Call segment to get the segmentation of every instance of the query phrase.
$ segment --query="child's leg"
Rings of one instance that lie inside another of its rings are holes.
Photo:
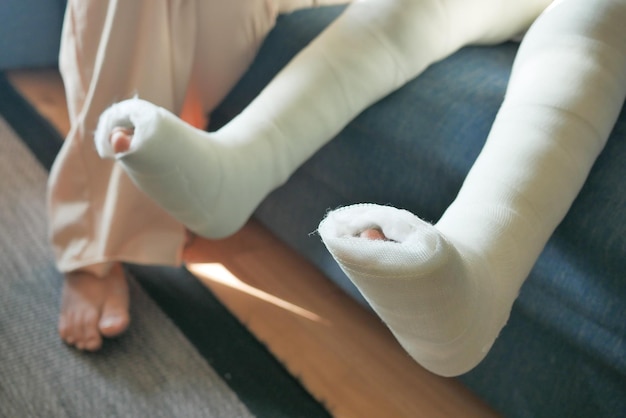
[[[461,374],[471,369],[484,358],[507,319],[519,289],[549,237],[566,213],[583,184],[593,163],[605,144],[626,96],[626,1],[607,1],[565,0],[556,3],[539,18],[526,35],[515,62],[507,94],[484,148],[465,181],[457,198],[436,225],[431,226],[408,212],[374,205],[358,205],[333,211],[320,225],[319,233],[332,254],[414,359],[433,372],[448,376]]]
[[[66,274],[59,323],[59,331],[64,341],[81,349],[96,350],[102,343],[102,336],[115,336],[128,326],[128,289],[123,270],[116,260],[143,262],[151,256],[170,264],[176,262],[184,237],[183,228],[135,188],[120,168],[97,157],[91,139],[99,114],[114,102],[140,92],[165,107],[179,112],[182,105],[192,64],[192,50],[182,48],[176,52],[180,60],[176,68],[171,65],[171,51],[163,48],[162,38],[168,33],[178,32],[181,44],[193,46],[194,15],[192,10],[180,18],[188,22],[169,21],[167,8],[151,1],[119,2],[77,0],[68,2],[65,19],[60,56],[60,67],[64,82],[72,128],[50,174],[48,199],[50,233],[59,269]],[[153,252],[144,250],[153,247]]]
[[[54,165],[49,179],[49,212],[52,241],[60,270],[66,272],[109,261],[121,254],[136,254],[129,261],[142,262],[144,243],[160,241],[165,248],[160,255],[168,263],[174,262],[183,234],[180,225],[172,220],[135,188],[119,168],[109,162],[102,162],[93,149],[92,137],[99,115],[114,102],[140,93],[156,103],[175,112],[181,111],[193,62],[195,16],[192,9],[179,11],[188,13],[179,17],[185,22],[170,20],[170,11],[164,6],[155,6],[150,0],[133,2],[95,1],[69,1],[67,8],[60,57],[60,68],[64,83],[72,128]],[[168,33],[178,33],[177,42],[185,45],[176,51],[177,66],[171,64],[174,53],[163,45]],[[153,236],[148,226],[156,221],[166,229]],[[105,267],[92,272],[99,274],[106,272]],[[137,214],[137,207],[141,207],[141,214]]]
[[[223,46],[232,54],[251,59],[264,33],[247,33],[247,37],[229,38],[223,33],[198,40],[199,34],[210,30],[208,18],[201,13],[211,6],[210,18],[220,22],[220,28],[240,28],[254,24],[268,32],[276,17],[269,12],[255,14],[256,10],[265,9],[264,1],[232,0],[228,2],[209,1],[157,2],[142,0],[129,2],[76,0],[68,3],[61,53],[61,69],[65,83],[72,128],[50,174],[49,193],[49,211],[51,235],[59,269],[67,274],[59,324],[61,335],[65,341],[80,348],[97,349],[102,342],[102,335],[111,336],[123,331],[129,320],[126,282],[118,261],[175,265],[179,263],[185,237],[184,228],[134,186],[119,166],[99,158],[91,140],[99,115],[114,102],[138,95],[176,113],[186,109],[185,116],[202,124],[202,106],[220,101],[228,87],[196,97],[198,90],[188,88],[196,61],[199,43],[211,50],[207,42]],[[201,76],[203,81],[221,72],[227,72],[231,84],[246,70],[247,62],[238,62],[235,58],[231,59],[237,66],[214,62],[217,68],[212,74]]]
[[[242,113],[218,132],[209,134],[182,124],[175,116],[146,102],[137,100],[124,102],[113,107],[102,116],[96,136],[97,147],[101,156],[117,159],[136,184],[174,217],[199,234],[214,238],[223,237],[239,229],[266,194],[287,180],[292,172],[366,107],[416,76],[429,65],[469,43],[502,41],[525,29],[545,6],[546,1],[514,2],[507,9],[501,0],[446,1],[438,0],[364,0],[348,6],[346,12],[295,58]],[[135,127],[134,140],[128,152],[115,154],[110,145],[110,132],[118,125]]]

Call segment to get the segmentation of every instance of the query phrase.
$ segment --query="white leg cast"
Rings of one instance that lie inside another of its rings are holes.
[[[565,215],[584,182],[596,158],[603,148],[626,97],[626,1],[561,0],[555,3],[537,20],[526,35],[515,62],[507,94],[485,146],[466,179],[458,196],[436,225],[429,225],[410,213],[389,207],[358,205],[332,211],[320,225],[319,232],[331,253],[413,358],[434,373],[450,376],[466,373],[484,358],[507,320],[520,288],[549,237]],[[380,228],[390,241],[369,240],[357,236],[367,228]]]
[[[103,115],[96,139],[103,156],[117,158],[137,185],[177,219],[199,235],[215,238],[222,237],[238,230],[266,195],[284,182],[307,159],[366,107],[413,78],[431,64],[469,43],[502,41],[525,29],[547,4],[546,0],[507,3],[501,0],[362,0],[351,4],[344,13],[290,63],[242,113],[218,132],[209,134],[191,129],[162,109],[149,109],[149,104],[135,100],[115,106]],[[107,150],[108,133],[117,123],[136,127],[132,150],[115,156]]]

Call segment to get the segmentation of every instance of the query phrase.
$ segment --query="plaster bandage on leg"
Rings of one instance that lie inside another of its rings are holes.
[[[529,30],[518,53],[505,100],[498,114],[484,148],[467,177],[457,198],[434,227],[406,211],[373,205],[355,205],[331,212],[319,227],[320,235],[333,256],[412,357],[432,372],[446,376],[459,375],[475,367],[485,356],[505,324],[520,288],[549,237],[565,215],[582,186],[596,158],[603,148],[626,97],[626,1],[563,0],[550,7]],[[361,231],[379,227],[388,241],[372,240],[358,237]]]
[[[124,167],[137,186],[188,228],[203,236],[217,238],[233,233],[245,222],[263,198],[288,178],[299,166],[365,108],[417,75],[429,65],[469,43],[502,41],[524,29],[540,12],[547,1],[518,2],[509,8],[502,7],[502,0],[477,0],[460,2],[456,0],[364,0],[353,4],[278,75],[244,111],[218,132],[209,134],[191,129],[165,112],[137,99],[113,107],[103,115],[96,138],[102,156],[116,158]],[[135,134],[131,151],[116,155],[106,152],[109,131],[117,123],[135,126]]]

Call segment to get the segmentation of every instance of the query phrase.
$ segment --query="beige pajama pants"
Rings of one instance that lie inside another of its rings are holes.
[[[196,125],[220,102],[249,66],[266,34],[271,30],[279,13],[326,3],[343,3],[347,0],[109,0],[70,0],[67,5],[60,56],[60,68],[65,86],[71,125],[71,130],[52,169],[49,180],[48,204],[50,237],[59,269],[64,272],[86,268],[98,275],[105,275],[112,261],[173,265],[180,264],[185,235],[183,225],[174,220],[135,187],[120,168],[110,161],[100,159],[95,150],[92,139],[99,115],[113,103],[136,95],[178,114]]]

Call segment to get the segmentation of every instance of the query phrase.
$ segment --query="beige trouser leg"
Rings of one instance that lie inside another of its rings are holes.
[[[71,130],[51,172],[49,183],[49,217],[50,233],[59,269],[65,272],[87,267],[96,274],[103,275],[114,260],[154,264],[179,264],[185,229],[134,187],[120,168],[110,161],[103,160],[96,154],[92,139],[99,115],[113,103],[136,95],[177,113],[181,113],[191,79],[203,82],[200,97],[205,111],[211,110],[223,97],[247,68],[267,32],[272,28],[278,11],[285,9],[282,5],[262,0],[197,1],[109,0],[70,0],[67,7],[60,57],[60,67],[65,85],[71,124]]]

